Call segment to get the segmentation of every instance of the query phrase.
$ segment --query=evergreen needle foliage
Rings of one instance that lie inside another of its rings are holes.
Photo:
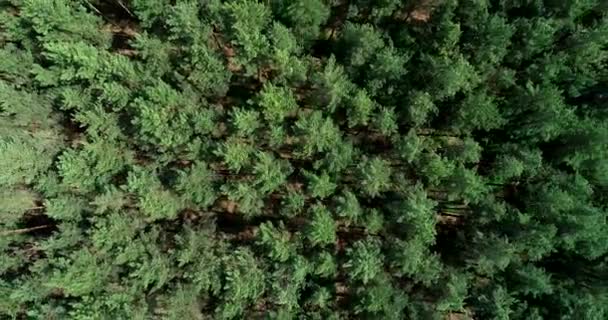
[[[608,320],[608,4],[597,0],[0,0],[0,319],[491,319]]]

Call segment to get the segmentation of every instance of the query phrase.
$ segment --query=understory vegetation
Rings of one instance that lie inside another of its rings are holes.
[[[14,319],[549,319],[602,320],[608,317],[608,4],[599,0],[0,0],[0,318]]]

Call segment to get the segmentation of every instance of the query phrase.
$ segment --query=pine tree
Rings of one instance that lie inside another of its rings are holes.
[[[225,284],[223,287],[224,299],[221,303],[216,311],[216,316],[221,318],[230,319],[243,314],[247,305],[253,302],[265,292],[265,277],[263,272],[251,251],[247,249],[239,249],[230,256],[226,256],[224,263],[225,271],[224,270]]]
[[[396,115],[393,109],[389,108],[383,107],[378,112],[373,122],[373,128],[379,131],[383,135],[389,137],[397,133],[398,127],[397,122]]]
[[[283,121],[285,117],[294,112],[298,108],[296,100],[290,90],[282,87],[278,87],[271,84],[267,84],[263,88],[259,96],[259,103],[262,108],[262,113],[267,121],[271,123],[279,123]]]
[[[307,0],[111,1],[13,0],[0,2],[0,297],[0,318],[21,319],[301,319],[429,319],[462,318],[499,319],[604,319],[608,317],[607,271],[608,103],[607,80],[608,6],[599,0],[530,1],[489,1]]]
[[[335,111],[349,96],[352,91],[354,86],[347,76],[342,66],[338,64],[334,56],[330,56],[326,63],[322,73],[317,73],[313,79],[314,82],[318,88],[317,99],[317,105],[322,106],[331,112]]]
[[[236,182],[232,184],[226,184],[222,186],[222,191],[227,197],[231,201],[235,202],[238,206],[238,210],[247,217],[252,217],[261,214],[264,205],[263,200],[263,194],[255,186],[250,183],[242,182]]]
[[[333,244],[336,240],[336,227],[335,222],[327,208],[320,204],[312,207],[311,212],[312,217],[306,233],[306,236],[312,245],[319,245],[321,246]]]
[[[214,203],[217,197],[217,195],[214,182],[217,178],[205,162],[196,162],[189,170],[180,172],[179,178],[175,188],[186,201],[190,201],[202,207],[207,207]]]
[[[359,281],[366,284],[376,277],[382,272],[383,264],[383,256],[380,251],[380,243],[374,239],[368,239],[355,242],[351,248],[348,248],[347,252],[349,259],[345,266],[349,271],[349,275],[352,280]]]
[[[325,172],[319,175],[317,175],[310,173],[304,172],[304,174],[309,181],[308,189],[312,197],[323,199],[328,197],[333,194],[337,186],[332,180],[330,176]]]
[[[179,212],[184,206],[183,201],[175,194],[164,187],[153,172],[137,166],[133,171],[130,171],[127,180],[126,190],[134,194],[137,198],[137,204],[144,214],[153,220],[162,219],[172,219],[176,218]]]
[[[299,57],[302,52],[302,47],[298,42],[295,35],[290,31],[292,30],[279,23],[274,21],[271,33],[271,38],[274,50],[271,54],[271,58],[274,63],[274,67],[278,70],[279,74],[276,80],[283,81],[304,81],[307,77],[307,62]]]
[[[305,41],[309,41],[318,37],[321,27],[329,17],[330,11],[323,1],[317,0],[308,1],[298,0],[292,0],[288,2],[285,14],[286,19],[290,20],[290,25],[295,35]]]
[[[238,172],[244,167],[250,163],[253,151],[252,146],[243,141],[236,139],[229,139],[221,144],[215,152],[215,154],[223,158],[223,160],[227,167],[234,172]]]
[[[261,124],[259,119],[260,117],[258,112],[253,110],[245,110],[241,108],[236,108],[232,110],[231,119],[231,123],[235,128],[239,136],[244,137],[253,137],[253,135],[258,128],[260,128]]]
[[[375,53],[384,46],[384,43],[382,37],[376,29],[372,25],[347,23],[344,27],[341,37],[341,46],[347,49],[345,51],[346,65],[354,67],[358,67],[363,65],[370,60],[371,60]]]
[[[411,97],[408,106],[408,120],[416,126],[420,126],[424,124],[428,121],[429,116],[437,112],[437,108],[433,102],[432,98],[430,94],[425,92],[414,92]]]
[[[391,182],[390,179],[392,171],[387,161],[376,157],[371,159],[364,159],[362,163],[358,167],[361,179],[360,183],[365,194],[371,197],[378,197],[381,193],[389,190],[391,186]]]
[[[316,111],[311,114],[300,118],[295,125],[298,130],[301,131],[301,135],[307,138],[302,143],[302,156],[307,157],[311,156],[315,153],[328,151],[336,145],[338,145],[341,139],[341,134],[339,130],[330,118],[324,118],[321,112]]]
[[[281,222],[278,227],[274,227],[272,223],[264,223],[260,225],[259,232],[260,243],[269,249],[269,257],[280,262],[284,262],[290,257],[291,253],[295,251],[294,244],[290,243],[291,237],[290,233],[286,231],[284,226]]]
[[[262,193],[270,193],[277,190],[282,185],[285,183],[287,178],[292,170],[288,162],[275,159],[273,156],[267,153],[261,152],[257,154],[257,162],[253,167],[253,171],[256,176],[256,183]]]
[[[337,214],[342,217],[346,218],[349,223],[354,223],[359,222],[363,215],[363,209],[360,204],[357,197],[353,192],[349,191],[344,191],[343,195],[339,196],[336,200],[337,204]]]
[[[257,69],[258,60],[267,52],[268,40],[264,32],[270,22],[271,13],[265,5],[256,1],[246,0],[241,1],[235,1],[222,4],[223,23],[231,44],[238,48],[236,56],[238,63],[246,67],[248,73],[253,74]]]
[[[354,127],[358,125],[367,125],[371,117],[372,112],[375,107],[375,103],[371,100],[365,90],[361,90],[363,91],[358,91],[352,99],[351,105],[349,109],[347,110],[349,119],[348,122],[349,127]]]

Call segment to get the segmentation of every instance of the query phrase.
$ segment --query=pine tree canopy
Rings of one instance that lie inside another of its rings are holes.
[[[608,3],[601,0],[0,0],[0,319],[285,319],[337,320],[356,319],[518,319],[608,320]]]

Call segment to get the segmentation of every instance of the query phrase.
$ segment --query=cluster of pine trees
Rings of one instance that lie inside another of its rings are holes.
[[[604,320],[608,316],[608,4],[601,0],[0,0],[0,319],[557,319]]]

